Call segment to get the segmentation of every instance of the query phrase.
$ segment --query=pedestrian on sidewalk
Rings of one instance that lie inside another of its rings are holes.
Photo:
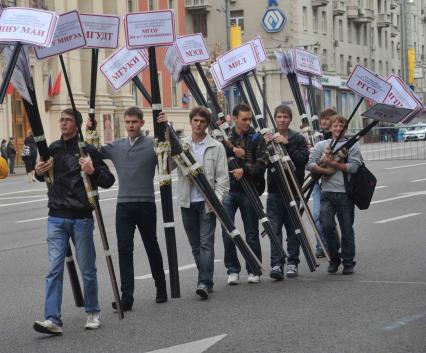
[[[8,161],[7,146],[7,141],[4,139],[1,140],[0,153],[0,157],[4,158],[6,161],[6,162]]]
[[[24,145],[21,157],[25,164],[26,172],[29,184],[36,181],[35,176],[35,167],[37,159],[37,148],[32,132],[24,139]]]
[[[14,169],[15,165],[16,153],[16,148],[14,143],[14,139],[15,140],[13,136],[11,136],[7,145],[7,152],[9,163],[9,168],[10,174],[15,174]]]

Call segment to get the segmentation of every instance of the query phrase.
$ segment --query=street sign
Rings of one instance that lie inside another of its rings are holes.
[[[282,31],[287,21],[287,16],[278,8],[273,7],[275,8],[268,8],[265,13],[261,21],[264,28],[266,32],[271,33],[276,33]]]

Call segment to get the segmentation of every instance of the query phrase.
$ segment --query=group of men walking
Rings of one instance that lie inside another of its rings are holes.
[[[46,277],[45,300],[45,320],[34,322],[34,329],[41,333],[62,334],[61,306],[64,265],[69,239],[73,241],[84,284],[84,307],[87,314],[86,329],[97,329],[100,325],[100,314],[93,234],[94,227],[91,207],[87,198],[80,172],[87,173],[95,187],[109,188],[114,184],[115,178],[103,160],[108,158],[114,164],[119,180],[116,213],[116,228],[121,286],[121,305],[124,311],[132,310],[134,299],[134,275],[133,254],[135,228],[139,230],[146,250],[157,292],[155,301],[162,304],[168,299],[161,251],[156,236],[156,209],[154,193],[154,178],[157,161],[153,139],[141,133],[144,122],[143,111],[137,107],[131,107],[125,112],[124,121],[128,136],[103,146],[98,150],[88,144],[88,158],[80,158],[78,151],[77,124],[82,124],[71,109],[63,110],[60,118],[61,138],[49,146],[52,159],[38,162],[36,166],[37,179],[44,181],[44,175],[53,169],[53,182],[47,182],[49,203],[48,236],[49,271]],[[284,225],[287,236],[288,265],[285,273],[284,262],[275,246],[271,242],[270,277],[277,280],[298,275],[300,243],[289,215],[288,207],[279,195],[276,183],[272,177],[266,147],[271,141],[284,145],[292,161],[298,183],[303,184],[305,168],[323,175],[318,222],[322,225],[321,232],[331,257],[328,272],[335,273],[343,260],[345,274],[353,273],[355,250],[353,226],[354,216],[354,204],[345,194],[343,173],[355,173],[361,160],[358,144],[349,150],[346,160],[337,163],[328,148],[331,140],[327,139],[309,148],[303,136],[289,128],[292,118],[292,110],[282,104],[275,109],[274,117],[278,130],[277,134],[268,133],[264,136],[251,127],[252,115],[250,106],[239,103],[233,110],[233,124],[225,144],[213,139],[207,132],[211,117],[210,111],[200,106],[193,109],[189,117],[191,133],[186,139],[197,162],[202,165],[207,179],[233,221],[238,208],[241,214],[247,243],[258,259],[263,259],[259,237],[259,220],[239,182],[244,177],[253,183],[260,195],[267,188],[266,212],[275,233],[282,244]],[[178,167],[178,199],[184,227],[198,270],[198,276],[195,293],[205,300],[214,288],[214,237],[216,226],[216,217],[202,195],[184,172]],[[228,275],[228,284],[235,285],[240,279],[241,266],[234,243],[223,228],[222,233],[225,253],[224,262]],[[344,141],[345,118],[333,114],[330,120],[330,131],[333,140],[340,136],[339,146]],[[334,218],[337,213],[342,235],[342,252],[341,257],[336,243]],[[248,283],[260,283],[260,276],[253,274],[247,265]],[[228,170],[228,160],[231,156],[238,160],[240,168]],[[167,116],[162,112],[156,122],[167,123]]]

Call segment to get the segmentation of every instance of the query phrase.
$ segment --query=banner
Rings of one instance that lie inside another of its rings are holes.
[[[318,55],[309,52],[301,49],[295,48],[293,51],[293,59],[295,70],[299,71],[299,72],[311,74],[317,76],[322,76],[322,72],[320,60]]]
[[[113,89],[118,90],[148,66],[148,57],[146,52],[142,50],[128,50],[126,47],[122,47],[115,52],[102,63],[99,70],[102,72]]]
[[[210,56],[204,39],[201,33],[196,34],[188,35],[177,37],[175,45],[184,65],[189,65],[194,63],[206,61],[210,59]]]
[[[252,43],[249,42],[239,47],[234,49],[233,49],[222,55],[218,57],[217,61],[222,78],[225,82],[230,81],[235,78],[255,69],[258,64],[256,51]]]
[[[377,103],[382,103],[385,99],[392,87],[389,83],[384,80],[377,75],[362,66],[358,64],[355,67],[346,83],[346,86],[358,94]]]
[[[402,108],[406,108],[414,110],[418,108],[421,104],[417,99],[411,92],[410,88],[396,75],[390,75],[386,81],[392,85],[392,87],[389,93],[386,97],[383,103],[386,104],[391,105]]]
[[[174,44],[175,36],[174,12],[171,10],[163,10],[161,11],[151,11],[126,14],[124,20],[126,47],[129,49],[135,49],[156,46],[170,46]]]
[[[398,108],[381,103],[377,103],[370,108],[366,111],[361,114],[361,116],[384,122],[395,123],[401,122],[404,118],[408,117],[412,112],[412,109],[402,108]]]
[[[103,48],[116,49],[118,46],[120,19],[118,16],[106,15],[80,14],[80,18],[84,32],[87,44],[86,43],[86,48]]]
[[[59,18],[56,30],[52,43],[50,47],[41,47],[39,46],[34,48],[36,56],[39,60],[64,53],[76,49],[81,48],[86,46],[86,41],[82,26],[78,12],[74,10],[60,15]]]
[[[181,56],[179,54],[176,46],[174,45],[169,47],[166,51],[164,60],[164,64],[166,68],[172,76],[175,81],[178,82],[181,80],[180,75],[184,67]]]
[[[6,8],[1,12],[0,21],[0,42],[19,42],[41,46],[50,46],[53,38],[58,20],[58,16],[55,13],[31,8]]]

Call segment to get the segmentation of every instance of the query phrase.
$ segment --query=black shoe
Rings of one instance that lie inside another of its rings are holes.
[[[207,289],[208,293],[210,293],[214,292],[213,287],[208,287]]]
[[[337,272],[339,267],[341,263],[340,259],[332,259],[329,263],[329,265],[327,269],[328,273],[335,273]]]
[[[156,302],[157,303],[163,303],[167,302],[168,298],[166,289],[165,288],[159,289],[157,287]]]
[[[354,273],[354,267],[356,263],[357,262],[352,262],[354,263],[345,264],[343,265],[344,267],[342,271],[342,274],[345,275],[350,275]]]
[[[198,286],[196,290],[196,294],[199,295],[202,300],[207,300],[209,295],[208,294],[208,289],[204,286]]]
[[[319,249],[317,250],[316,251],[316,255],[315,253],[316,258],[325,258],[325,254],[323,249]]]
[[[132,309],[133,303],[125,303],[121,302],[121,305],[123,312],[127,311],[131,311]],[[117,310],[117,307],[116,302],[112,302],[112,308],[115,310]]]
[[[284,275],[282,267],[278,265],[274,266],[270,272],[270,276],[271,278],[276,280],[279,281],[284,279]]]

